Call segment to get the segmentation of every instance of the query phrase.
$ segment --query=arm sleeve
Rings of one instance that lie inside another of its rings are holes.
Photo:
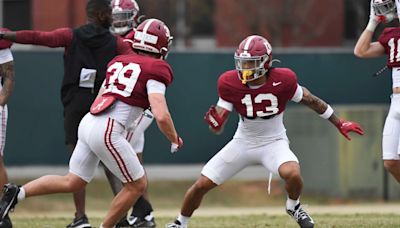
[[[284,77],[287,77],[286,82],[288,84],[287,91],[287,100],[292,100],[296,102],[298,101],[295,100],[301,99],[298,102],[301,100],[302,96],[302,94],[301,93],[301,97],[299,99],[300,94],[297,94],[301,92],[302,93],[302,91],[301,87],[299,86],[297,80],[297,76],[295,72],[288,68],[286,68],[286,76]]]
[[[117,40],[117,54],[119,55],[132,54],[134,53],[130,42],[124,42],[122,38],[120,36],[116,36]]]
[[[0,51],[0,64],[3,64],[7,62],[13,61],[13,57],[11,52],[10,49],[3,49],[1,50]]]
[[[219,98],[218,103],[217,101],[217,106],[218,106],[227,110],[231,112],[233,109],[233,104],[229,102],[224,100],[225,99]]]
[[[155,93],[159,93],[164,95],[166,90],[166,87],[164,83],[154,80],[148,80],[146,84],[147,92],[148,94]]]
[[[69,46],[72,42],[73,37],[73,33],[71,29],[69,28],[61,28],[49,32],[41,31],[24,30],[16,32],[16,43],[38,45],[45,46],[53,48],[60,47],[65,47]]]
[[[295,92],[291,99],[293,101],[297,103],[298,103],[302,100],[303,96],[303,91],[302,87],[298,84],[297,83],[297,87]]]

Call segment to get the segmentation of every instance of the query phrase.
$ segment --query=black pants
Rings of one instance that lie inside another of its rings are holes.
[[[68,144],[76,144],[78,139],[78,127],[80,122],[85,115],[90,111],[90,107],[95,98],[98,95],[93,93],[91,89],[79,88],[68,103],[64,107],[64,121],[65,143]]]

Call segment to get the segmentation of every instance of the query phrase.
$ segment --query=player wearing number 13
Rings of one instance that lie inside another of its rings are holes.
[[[168,228],[186,228],[188,220],[199,206],[204,195],[210,190],[221,184],[246,167],[255,164],[262,164],[268,171],[280,176],[286,183],[285,187],[288,195],[286,206],[287,213],[296,220],[300,227],[313,227],[314,223],[310,216],[303,209],[299,200],[303,185],[298,159],[289,147],[289,143],[283,123],[283,115],[286,105],[290,100],[304,104],[335,125],[344,136],[349,139],[348,132],[354,131],[359,134],[363,133],[359,125],[355,123],[339,119],[334,113],[333,109],[322,100],[310,93],[310,91],[298,84],[296,74],[288,68],[270,68],[272,56],[271,44],[263,37],[254,35],[248,37],[241,42],[235,54],[236,70],[228,71],[222,74],[218,81],[218,88],[219,100],[216,107],[212,106],[206,114],[205,119],[212,131],[216,133],[221,132],[230,112],[234,110],[239,114],[239,124],[233,139],[212,158],[204,167],[199,178],[186,193],[181,209],[181,213],[175,222],[167,225]]]
[[[53,175],[45,176],[30,182],[21,187],[11,184],[5,185],[3,198],[0,203],[0,223],[17,202],[27,197],[55,193],[72,192],[82,189],[90,182],[100,161],[124,184],[123,188],[114,198],[107,214],[100,228],[112,228],[127,212],[136,200],[142,195],[147,184],[145,173],[132,147],[124,136],[124,130],[142,114],[143,110],[151,105],[154,116],[161,131],[171,143],[171,152],[176,152],[183,143],[176,131],[166,103],[165,94],[166,88],[172,81],[173,77],[171,68],[164,60],[167,56],[172,38],[167,27],[162,21],[155,19],[148,19],[138,26],[132,46],[136,54],[116,56],[109,64],[106,73],[106,80],[90,110],[81,121],[78,131],[78,142],[71,157],[69,165],[69,173],[64,176],[57,176]]]

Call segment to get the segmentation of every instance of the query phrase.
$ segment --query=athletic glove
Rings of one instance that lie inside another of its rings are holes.
[[[364,132],[360,125],[357,123],[345,120],[339,120],[339,122],[335,125],[343,136],[348,140],[352,140],[351,139],[348,134],[350,132],[354,132],[360,135],[363,135],[364,133]]]
[[[219,132],[221,129],[225,121],[226,117],[223,116],[225,115],[220,116],[217,111],[215,106],[213,104],[206,113],[204,117],[204,119],[215,132]]]
[[[184,143],[181,137],[178,136],[178,144],[174,143],[171,143],[171,153],[175,153],[180,149],[181,149]]]

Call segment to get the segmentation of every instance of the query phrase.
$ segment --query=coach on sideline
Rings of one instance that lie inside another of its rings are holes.
[[[61,98],[64,109],[64,121],[65,141],[71,154],[77,144],[77,132],[79,124],[84,115],[89,112],[90,106],[94,100],[104,80],[106,73],[107,63],[117,55],[133,53],[129,44],[124,42],[122,38],[112,35],[109,30],[112,21],[110,1],[106,0],[89,0],[86,7],[86,11],[88,23],[75,29],[67,28],[60,28],[49,32],[26,30],[14,32],[0,32],[0,39],[4,39],[23,44],[41,45],[53,48],[60,47],[64,47],[64,76],[61,89]],[[75,218],[71,224],[67,226],[68,228],[79,227],[91,227],[85,213],[85,189],[81,191],[73,193],[76,210]]]

